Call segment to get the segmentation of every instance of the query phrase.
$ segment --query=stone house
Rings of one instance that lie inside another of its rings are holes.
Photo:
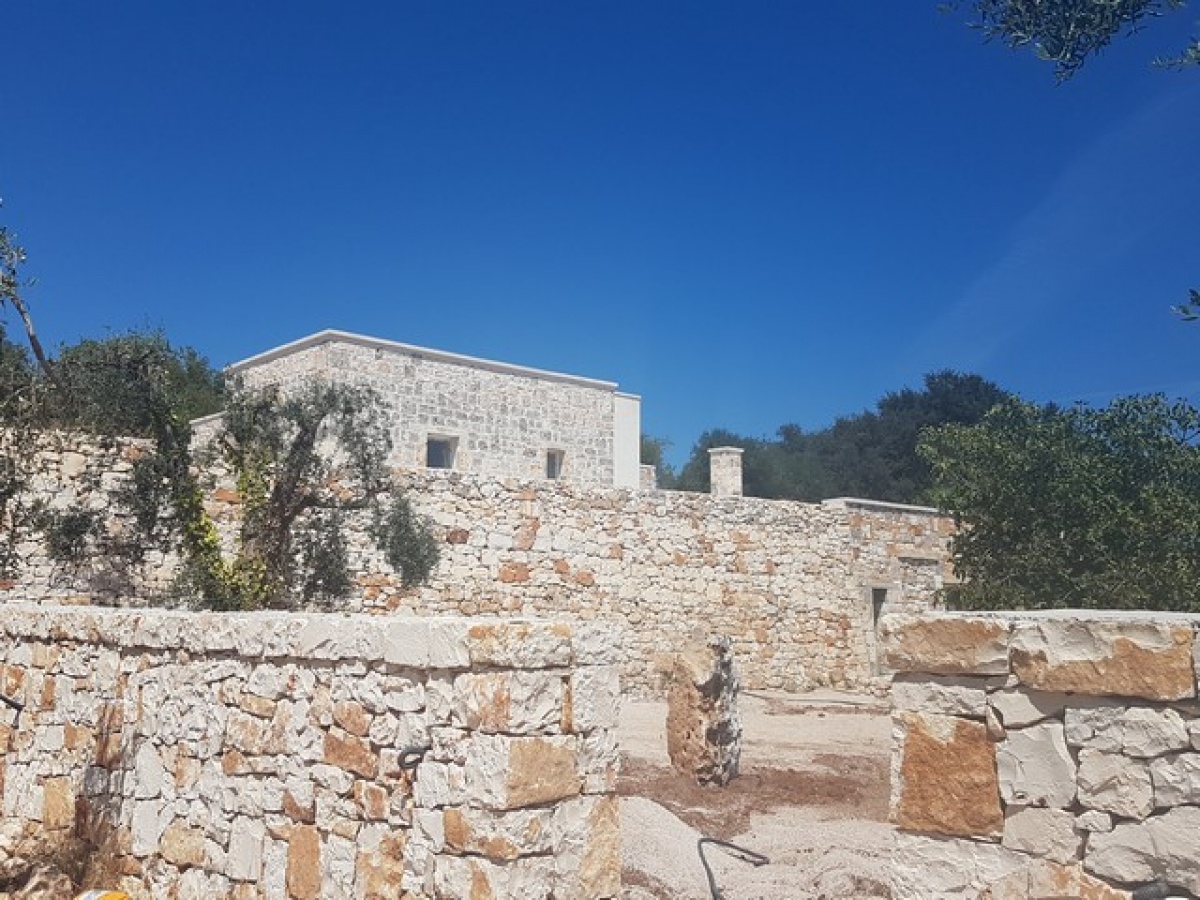
[[[616,383],[487,360],[334,330],[326,330],[232,364],[225,371],[253,388],[275,383],[284,388],[312,378],[371,386],[394,411],[392,464],[405,469],[447,469],[488,477],[565,480],[582,486],[637,488],[640,474],[640,397],[618,391]]]

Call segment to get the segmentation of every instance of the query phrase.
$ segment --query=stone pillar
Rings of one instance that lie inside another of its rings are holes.
[[[742,496],[743,492],[742,459],[743,449],[735,447],[709,448],[710,466],[710,488],[712,496]]]
[[[696,641],[677,656],[669,676],[667,734],[668,755],[674,768],[702,784],[726,785],[737,774],[741,747],[742,730],[737,708],[737,697],[740,685],[734,666],[730,638],[714,636],[705,641]]]
[[[639,468],[639,489],[644,491],[657,490],[657,471],[656,466],[648,464],[642,464]]]

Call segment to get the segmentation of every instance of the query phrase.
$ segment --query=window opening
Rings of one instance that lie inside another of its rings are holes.
[[[558,479],[561,477],[564,458],[564,451],[560,450],[548,450],[546,457],[546,478],[551,479]]]
[[[873,624],[877,625],[881,616],[883,607],[887,600],[887,588],[873,588],[871,593],[872,607],[872,620]]]
[[[426,448],[426,464],[427,468],[448,469],[453,469],[457,443],[457,438],[428,437]]]

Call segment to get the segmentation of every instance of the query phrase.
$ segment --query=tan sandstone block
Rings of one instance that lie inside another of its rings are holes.
[[[321,892],[321,876],[322,872],[320,838],[317,828],[310,825],[296,825],[291,831],[288,843],[285,883],[289,900],[318,900]]]
[[[451,853],[478,855],[500,863],[550,851],[552,809],[520,810],[499,813],[467,807],[451,807],[444,810],[442,823],[446,849]]]
[[[1008,670],[1008,642],[1011,624],[1006,620],[949,614],[920,616],[892,615],[881,620],[880,633],[886,665],[899,672],[916,672],[945,675],[983,675],[1006,674]]]
[[[1059,619],[1017,622],[1012,639],[1012,670],[1022,684],[1043,691],[1077,692],[1099,696],[1125,696],[1167,701],[1196,697],[1196,689],[1193,665],[1193,629],[1189,626],[1150,621],[1117,621],[1065,617]]]
[[[378,766],[378,758],[368,741],[335,728],[326,733],[324,744],[324,762],[369,779],[375,778]]]
[[[499,580],[503,583],[519,583],[529,581],[531,576],[529,566],[524,563],[505,563],[501,568],[499,574]]]
[[[44,784],[43,826],[50,830],[72,828],[75,823],[75,798],[70,779],[66,777],[47,778]]]
[[[404,872],[404,854],[406,839],[406,832],[395,832],[384,837],[380,842],[378,848],[372,851],[359,851],[356,861],[356,879],[364,900],[391,900],[403,896],[401,892],[401,884]]]
[[[582,788],[582,779],[578,771],[577,754],[573,747],[538,738],[514,739],[509,750],[509,765],[507,777],[507,808],[516,808],[550,803],[579,795]]]
[[[896,716],[904,733],[899,773],[898,793],[893,802],[892,821],[898,828],[940,835],[997,838],[1002,834],[1004,825],[996,767],[995,746],[988,737],[985,724],[958,718],[905,713]]]
[[[166,861],[178,867],[202,867],[206,861],[205,837],[201,831],[189,827],[183,822],[177,819],[167,826],[160,839],[159,852]]]

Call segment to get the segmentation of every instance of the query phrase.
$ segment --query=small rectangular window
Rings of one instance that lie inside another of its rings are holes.
[[[426,448],[426,464],[427,468],[448,469],[453,469],[457,443],[457,438],[428,437]]]
[[[560,450],[548,450],[546,457],[546,478],[553,480],[561,478],[564,456],[564,451]]]

